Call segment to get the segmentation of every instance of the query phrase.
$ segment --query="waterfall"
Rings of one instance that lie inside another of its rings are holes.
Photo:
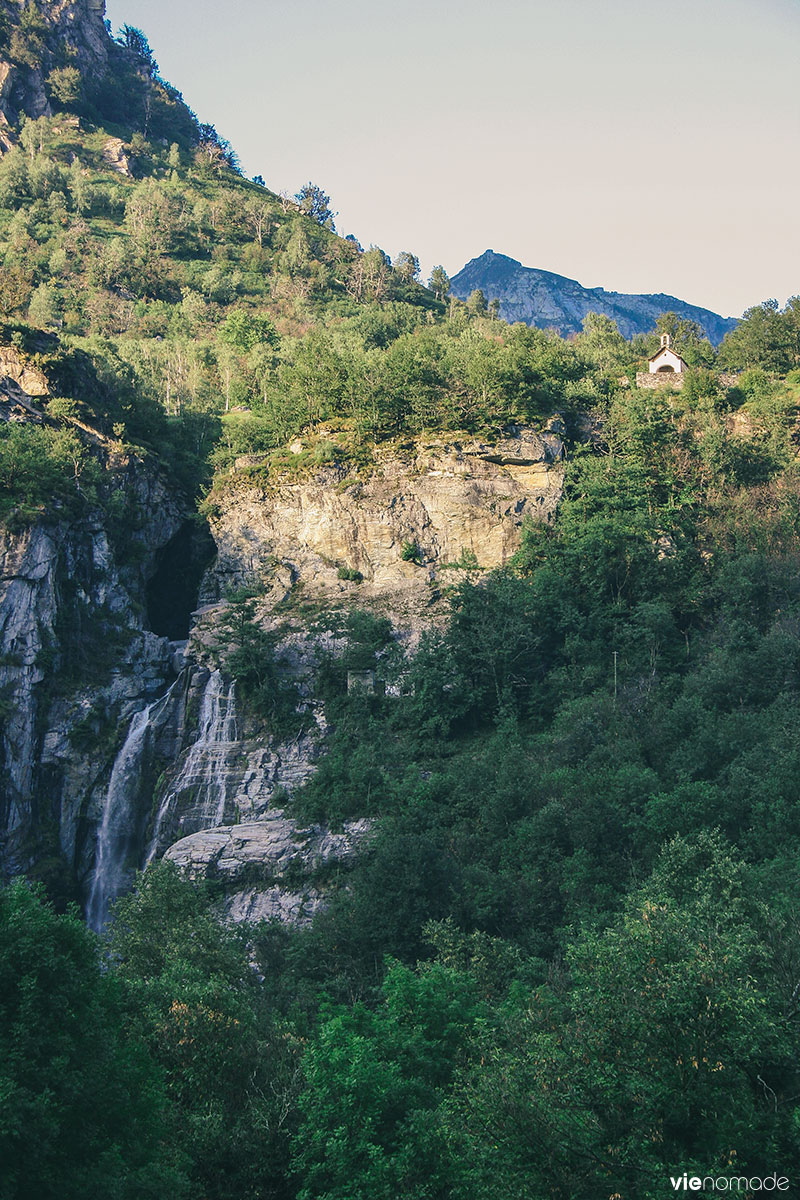
[[[110,903],[125,890],[130,881],[129,857],[136,852],[136,802],[141,782],[147,738],[153,712],[165,703],[172,687],[166,694],[135,714],[131,721],[126,738],[114,762],[104,804],[101,822],[98,829],[94,870],[86,911],[86,920],[91,929],[100,932],[107,923]]]
[[[164,826],[176,800],[184,793],[195,792],[188,817],[192,827],[189,832],[223,824],[230,773],[229,757],[238,749],[235,704],[235,683],[231,682],[226,688],[221,672],[215,669],[210,675],[203,694],[199,718],[199,735],[188,751],[178,774],[163,796],[155,820],[152,835],[145,859],[145,866],[149,865],[158,854]]]

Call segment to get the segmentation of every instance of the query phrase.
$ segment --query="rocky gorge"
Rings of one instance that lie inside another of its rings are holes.
[[[85,428],[78,431],[102,466],[105,501],[75,517],[51,512],[27,523],[8,519],[0,544],[0,693],[2,697],[2,872],[40,873],[65,896],[81,899],[91,926],[102,929],[112,900],[131,886],[136,871],[165,856],[190,875],[216,881],[225,910],[234,921],[273,917],[303,923],[317,911],[368,835],[369,821],[348,821],[340,831],[299,823],[285,808],[325,752],[326,716],[314,682],[321,655],[342,653],[347,635],[320,616],[363,610],[389,619],[395,643],[408,646],[445,614],[447,592],[467,572],[472,579],[507,562],[516,550],[524,520],[550,520],[561,495],[564,426],[556,417],[539,429],[510,427],[494,440],[444,435],[381,448],[366,467],[337,461],[335,432],[324,434],[325,452],[310,456],[302,438],[295,441],[278,467],[251,455],[239,461],[215,489],[208,514],[213,545],[199,538],[186,502],[156,464]],[[290,687],[299,718],[289,730],[250,710],[237,693],[237,679],[227,665],[243,596],[252,626],[271,638],[279,685]],[[5,418],[48,422],[44,401],[16,384],[18,405]],[[125,508],[132,531],[124,546],[109,516],[109,495]],[[12,355],[6,367],[23,379]]]

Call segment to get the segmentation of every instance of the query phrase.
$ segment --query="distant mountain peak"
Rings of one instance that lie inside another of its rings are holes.
[[[463,274],[468,271],[476,271],[485,270],[495,272],[525,270],[521,262],[506,255],[496,252],[492,249],[487,249],[479,256],[471,260],[462,270],[459,275]]]
[[[471,263],[487,262],[494,261],[501,261],[516,266],[522,266],[521,262],[503,254],[495,252],[493,249],[486,249],[484,253],[477,258],[471,260]]]
[[[476,289],[482,290],[488,300],[500,300],[500,315],[510,323],[521,322],[541,328],[554,328],[563,336],[579,332],[588,312],[597,312],[612,317],[625,338],[651,331],[658,316],[669,311],[698,322],[714,345],[718,344],[737,321],[666,294],[628,294],[608,291],[602,287],[586,288],[574,279],[545,270],[523,266],[520,261],[489,248],[472,260],[452,278],[452,293],[463,300]]]

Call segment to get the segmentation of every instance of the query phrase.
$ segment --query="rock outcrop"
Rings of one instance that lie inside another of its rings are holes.
[[[12,15],[14,9],[22,9],[22,5],[7,5],[10,28],[0,65],[0,138],[6,146],[11,144],[10,131],[22,114],[35,118],[52,114],[49,73],[66,62],[79,71],[82,80],[89,82],[101,79],[107,71],[115,49],[105,25],[105,0],[49,0],[37,7],[36,15],[23,30],[20,21]]]
[[[657,317],[664,312],[673,312],[697,322],[715,346],[737,322],[665,294],[623,294],[599,288],[585,288],[575,280],[547,271],[526,267],[510,257],[489,250],[472,260],[452,278],[452,294],[464,300],[476,289],[482,290],[487,300],[500,300],[500,315],[510,323],[519,322],[545,329],[555,329],[563,336],[580,332],[584,317],[591,312],[607,315],[615,320],[622,335],[627,338],[652,330]]]
[[[100,511],[79,521],[40,522],[18,531],[0,529],[0,694],[3,700],[0,746],[3,800],[0,806],[0,858],[6,870],[21,869],[35,851],[41,827],[56,822],[62,851],[72,864],[80,857],[80,825],[87,816],[83,808],[106,764],[91,744],[84,763],[76,748],[83,735],[92,743],[102,727],[122,719],[161,690],[170,670],[169,644],[143,628],[141,599],[148,559],[184,518],[179,505],[160,480],[129,464],[127,481],[153,518],[138,531],[145,558],[135,571],[119,565]]]
[[[205,838],[213,831],[243,821],[272,821],[275,797],[286,797],[312,774],[319,752],[318,741],[308,732],[284,742],[262,723],[253,721],[237,707],[235,682],[217,669],[209,669],[189,658],[176,679],[159,697],[136,709],[123,728],[114,759],[88,797],[87,816],[92,833],[89,845],[92,853],[83,866],[88,922],[99,931],[106,922],[111,901],[131,886],[136,870],[156,861],[175,844]]]
[[[93,795],[103,785],[114,756],[115,727],[161,693],[172,674],[170,644],[146,626],[147,584],[156,567],[159,551],[187,521],[186,501],[173,490],[157,462],[126,451],[98,430],[73,419],[71,426],[102,470],[96,503],[85,499],[74,507],[55,502],[41,515],[12,513],[0,532],[0,871],[5,874],[29,868],[49,846],[79,879],[93,856],[90,828]],[[0,348],[0,420],[54,426],[41,403],[51,389],[46,375],[13,346]],[[122,537],[118,513],[127,514]]]
[[[136,869],[166,857],[190,875],[222,882],[226,912],[234,921],[272,918],[304,923],[327,901],[332,877],[346,869],[368,831],[359,821],[339,832],[298,826],[284,811],[285,800],[312,775],[325,744],[325,716],[313,689],[321,656],[343,650],[342,634],[317,627],[306,611],[373,608],[391,619],[397,637],[410,640],[447,612],[442,593],[468,570],[473,578],[508,561],[517,548],[524,520],[550,520],[561,495],[564,428],[556,417],[544,429],[511,428],[495,441],[455,436],[378,449],[370,468],[326,464],[270,473],[268,462],[248,457],[228,479],[212,526],[219,554],[204,583],[204,605],[194,615],[188,643],[171,641],[148,626],[153,584],[169,578],[158,565],[175,545],[186,515],[154,465],[121,454],[106,437],[84,433],[105,467],[105,491],[118,490],[136,510],[138,551],[127,565],[119,560],[102,506],[76,520],[44,519],[0,537],[0,694],[3,698],[2,866],[6,873],[26,869],[40,857],[51,829],[95,928],[102,929],[114,898],[130,887]],[[232,591],[244,584],[255,594],[255,619],[277,639],[275,662],[297,697],[299,719],[290,736],[247,709],[225,667]],[[40,400],[20,387],[38,383],[12,355],[5,384],[35,409]],[[299,463],[314,461],[302,439],[291,447]],[[78,671],[68,671],[70,655],[78,654]],[[18,419],[36,419],[23,407]]]
[[[491,443],[466,436],[428,440],[377,451],[373,467],[355,474],[347,465],[320,467],[295,478],[284,469],[273,475],[259,459],[240,460],[211,526],[220,552],[204,588],[205,601],[215,600],[233,588],[256,585],[271,593],[274,604],[302,591],[303,598],[380,607],[399,626],[419,627],[442,588],[457,581],[459,567],[492,569],[507,563],[519,546],[522,525],[525,520],[550,520],[560,499],[563,474],[563,424],[556,417],[542,430],[513,428]],[[292,447],[300,457],[305,449],[300,440]]]
[[[369,830],[369,823],[363,820],[347,823],[341,832],[334,833],[320,826],[301,828],[276,808],[257,822],[220,827],[186,837],[169,848],[164,857],[173,862],[190,878],[222,882],[225,890],[225,909],[232,919],[250,921],[275,918],[297,924],[306,924],[325,903],[332,875],[349,867],[359,851]]]
[[[34,398],[40,398],[48,395],[49,391],[48,381],[44,373],[35,366],[13,346],[0,346],[0,382],[7,384],[9,380],[16,386],[29,402]]]

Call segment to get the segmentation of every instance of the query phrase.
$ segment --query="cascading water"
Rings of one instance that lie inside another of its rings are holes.
[[[133,716],[125,741],[114,762],[98,831],[94,870],[86,911],[86,920],[91,929],[100,932],[107,923],[110,903],[126,889],[130,882],[129,860],[136,851],[136,831],[135,806],[141,784],[149,731],[154,717],[167,703],[174,685],[166,693]]]
[[[187,793],[193,793],[190,816],[191,832],[223,824],[229,782],[231,757],[238,751],[235,703],[235,682],[226,687],[220,670],[214,670],[207,681],[202,698],[199,720],[199,735],[188,751],[178,774],[162,798],[154,824],[152,835],[145,859],[145,865],[149,865],[159,852],[166,822],[177,800]]]

